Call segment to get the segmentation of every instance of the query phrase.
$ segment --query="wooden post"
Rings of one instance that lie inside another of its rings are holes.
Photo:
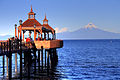
[[[46,49],[45,51],[45,68],[46,66]]]
[[[40,71],[40,50],[38,50],[38,71]]]
[[[20,49],[20,80],[22,80],[22,51]]]
[[[20,80],[22,80],[22,24],[20,24]]]
[[[36,41],[36,28],[34,26],[34,41]]]
[[[8,75],[8,57],[6,57],[7,67],[7,77]]]
[[[34,66],[34,71],[36,74],[36,50],[34,50],[34,55],[35,59]]]
[[[4,59],[4,54],[3,56],[3,76],[5,71],[4,66],[4,62],[5,64]],[[4,43],[4,52],[5,54],[5,41]]]
[[[42,66],[42,71],[43,69],[43,46],[41,46],[41,54]]]
[[[1,53],[3,53],[3,47],[2,49],[3,46],[1,41]]]
[[[7,68],[7,77],[8,75],[8,57],[6,56]],[[9,48],[8,44],[8,40],[7,43],[7,55],[8,53],[8,46]]]
[[[49,49],[47,52],[47,73],[49,76]]]
[[[17,24],[15,24],[15,38],[17,35]]]
[[[17,74],[17,53],[15,53],[15,71]]]
[[[9,38],[9,80],[11,80],[12,76],[12,62],[11,59],[12,61],[12,57],[11,46],[11,42]]]
[[[4,61],[4,54],[3,57],[3,76],[5,71],[4,66],[5,62]]]
[[[4,43],[4,54],[5,52],[5,41]]]
[[[50,51],[50,70],[52,67],[52,53]]]
[[[28,58],[27,56],[28,62],[28,80],[30,80],[30,58],[31,50],[29,48],[28,53]]]
[[[24,40],[24,35],[25,31],[23,31],[23,42]]]

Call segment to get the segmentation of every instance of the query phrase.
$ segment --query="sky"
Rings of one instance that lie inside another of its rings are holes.
[[[14,33],[14,26],[15,24],[19,25],[19,21],[20,19],[24,21],[23,22],[28,19],[28,13],[30,12],[30,8],[32,4],[33,10],[36,14],[36,18],[41,24],[43,23],[42,21],[44,18],[46,12],[47,18],[49,21],[49,25],[56,29],[60,32],[65,31],[74,31],[84,27],[86,25],[91,22],[101,29],[112,32],[120,33],[120,0],[0,0],[0,35],[13,35]]]

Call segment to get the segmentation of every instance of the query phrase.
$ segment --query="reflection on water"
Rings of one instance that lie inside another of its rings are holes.
[[[65,40],[64,43],[64,47],[60,49],[57,50],[58,56],[58,64],[51,69],[50,74],[50,75],[46,77],[50,79],[70,80],[119,80],[120,78],[120,53],[119,55],[120,48],[120,44],[119,46],[120,40]],[[2,77],[2,56],[0,59],[0,77]],[[15,56],[13,54],[13,63],[12,61],[13,67],[12,65],[13,72],[15,72],[15,62],[14,58]],[[18,60],[18,65],[19,63],[19,59]],[[19,56],[17,57],[19,58]],[[14,75],[14,73],[12,74]],[[19,68],[19,65],[18,66]]]

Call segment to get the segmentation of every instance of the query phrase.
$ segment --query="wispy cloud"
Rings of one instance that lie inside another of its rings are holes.
[[[0,34],[0,36],[5,36],[10,34]]]
[[[60,29],[56,27],[55,29],[56,33],[59,33],[66,32],[68,29],[65,27],[61,29]]]

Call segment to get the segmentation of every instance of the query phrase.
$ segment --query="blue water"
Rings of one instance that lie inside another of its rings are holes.
[[[59,49],[57,49],[58,57],[58,63],[54,71],[53,70],[54,74],[53,77],[54,79],[65,80],[120,80],[120,40],[64,40],[64,44],[63,48]],[[2,57],[0,57],[0,74],[2,74]],[[13,64],[12,68],[13,70],[13,74],[15,71],[15,60],[13,60],[12,64]],[[19,54],[18,56],[18,65],[19,63]],[[16,58],[15,57],[14,54],[12,59]],[[2,77],[1,75],[0,77]],[[19,65],[18,66],[19,68]]]
[[[64,47],[60,49],[58,49],[58,54],[59,58],[58,62],[57,69],[61,75],[59,78],[59,79],[66,80],[120,80],[120,40],[65,40],[64,43]]]

